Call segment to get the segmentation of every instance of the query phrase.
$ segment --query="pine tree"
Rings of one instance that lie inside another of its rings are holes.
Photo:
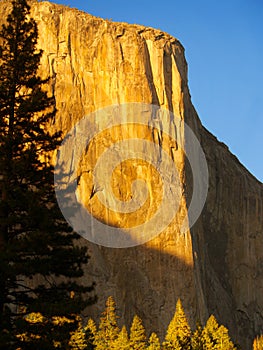
[[[93,291],[93,286],[81,286],[76,280],[83,275],[82,265],[88,262],[87,250],[76,245],[79,235],[73,233],[64,220],[57,205],[55,196],[51,155],[61,142],[59,133],[50,133],[49,126],[56,113],[55,99],[46,92],[49,81],[42,80],[37,74],[42,52],[36,49],[38,35],[36,22],[30,16],[30,7],[25,0],[13,0],[12,10],[0,32],[1,45],[0,50],[0,281],[0,347],[14,349],[17,341],[21,349],[52,348],[55,343],[66,343],[77,323],[74,315],[80,312],[85,306],[94,301],[93,297],[82,298],[85,294]],[[29,322],[27,315],[39,313],[43,316],[42,322]],[[64,321],[57,322],[55,317],[61,317]],[[29,343],[25,344],[23,339],[27,339]],[[18,339],[17,334],[24,335]]]
[[[202,335],[203,342],[204,346],[204,349],[211,350],[223,350],[227,349],[230,350],[234,350],[236,349],[228,334],[228,332],[227,328],[222,325],[220,327],[214,315],[211,315],[207,321],[206,325],[203,330]]]
[[[97,332],[97,328],[95,323],[93,319],[90,318],[87,323],[86,327],[84,327],[86,343],[87,343],[87,350],[91,350],[95,349],[95,339]]]
[[[100,320],[99,329],[96,334],[94,343],[96,347],[97,350],[110,349],[114,347],[115,342],[117,339],[120,331],[117,324],[116,307],[115,302],[112,296],[109,296],[106,302],[106,306],[105,311],[104,311]]]
[[[203,334],[203,329],[200,323],[198,321],[196,325],[196,329],[193,333],[191,338],[191,342],[192,350],[204,350],[204,346],[202,334]]]
[[[127,330],[125,326],[123,326],[116,340],[112,349],[117,350],[129,350],[130,348],[129,339]]]
[[[261,336],[263,335],[259,336],[254,339],[253,346],[253,350],[263,350],[263,336]]]
[[[217,321],[214,315],[211,315],[207,321],[202,333],[203,342],[204,342],[205,349],[209,350],[213,350],[216,344],[215,338],[218,331],[219,326]]]
[[[225,349],[232,350],[236,349],[233,342],[231,340],[229,336],[228,330],[225,326],[221,325],[219,328],[217,333],[216,334],[216,340],[217,344],[215,348],[217,350],[221,350]]]
[[[86,333],[84,328],[82,324],[82,321],[80,317],[77,317],[78,323],[78,328],[72,332],[71,331],[71,335],[69,343],[69,349],[74,350],[87,350],[88,348],[88,346],[86,338]]]
[[[168,327],[167,332],[163,346],[164,349],[189,350],[191,349],[191,330],[189,325],[180,299],[178,299],[174,316],[170,323]]]
[[[159,339],[156,333],[153,332],[150,336],[149,341],[148,340],[149,346],[148,344],[147,350],[161,350],[160,340]]]
[[[147,340],[144,327],[141,319],[136,315],[135,315],[133,319],[132,324],[130,330],[130,349],[138,350],[142,350],[146,349],[146,344]]]

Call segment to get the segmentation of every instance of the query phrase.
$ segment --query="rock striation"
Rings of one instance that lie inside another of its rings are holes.
[[[233,339],[242,345],[243,349],[248,349],[254,336],[263,330],[263,185],[246,170],[224,144],[219,141],[203,127],[191,102],[187,79],[187,67],[182,46],[178,40],[158,30],[137,25],[107,21],[73,9],[43,1],[32,1],[32,15],[39,25],[39,46],[43,51],[40,73],[43,77],[52,77],[48,88],[55,97],[58,113],[51,126],[55,130],[62,130],[64,136],[84,117],[104,107],[136,102],[156,105],[171,112],[178,117],[176,127],[177,137],[186,145],[184,122],[191,127],[200,143],[207,159],[209,177],[208,192],[204,208],[197,222],[182,233],[180,227],[187,214],[194,186],[202,184],[193,183],[193,175],[185,154],[172,143],[167,146],[176,166],[182,187],[182,194],[179,208],[172,222],[156,237],[144,244],[124,249],[108,248],[83,240],[82,244],[88,245],[91,259],[84,278],[96,281],[99,302],[86,311],[97,319],[109,294],[116,298],[122,322],[129,324],[135,312],[142,317],[148,332],[158,330],[161,337],[174,312],[176,300],[180,297],[192,325],[197,318],[204,322],[212,312],[219,321],[227,326]],[[130,218],[123,219],[120,215],[100,208],[92,184],[92,167],[85,171],[111,142],[125,139],[125,129],[121,128],[112,132],[104,133],[93,145],[93,151],[86,150],[78,170],[79,182],[78,193],[85,207],[94,209],[97,218],[102,220],[109,216],[113,226],[121,222],[126,228],[131,222]],[[112,182],[113,190],[122,201],[128,200],[125,196],[131,195],[131,182],[139,175],[151,185],[150,198],[144,210],[132,217],[132,223],[138,225],[143,218],[153,216],[160,199],[158,174],[148,164],[128,162],[116,170],[116,180]],[[138,133],[138,128],[129,130],[129,137],[144,138],[165,147],[165,138],[144,129]],[[1,20],[5,18],[10,8],[10,1],[0,1]],[[159,121],[170,129],[174,120],[160,117]],[[196,153],[195,171],[199,169],[198,153]],[[89,123],[97,123],[92,118]]]

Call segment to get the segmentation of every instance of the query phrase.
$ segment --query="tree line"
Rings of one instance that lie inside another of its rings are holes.
[[[98,325],[91,317],[86,321],[78,315],[76,318],[78,325],[76,329],[69,331],[69,336],[63,341],[54,338],[52,347],[48,347],[45,349],[88,350],[173,350],[240,350],[241,348],[232,341],[229,335],[228,330],[225,326],[218,323],[215,317],[211,315],[204,326],[198,321],[194,330],[191,330],[180,299],[177,302],[174,315],[168,326],[163,340],[158,336],[157,332],[153,332],[148,336],[144,327],[142,319],[137,315],[134,316],[129,328],[125,325],[119,326],[119,317],[116,311],[116,306],[115,301],[111,295],[106,302],[105,308],[101,315]],[[33,313],[25,318],[27,323],[40,326],[46,321],[40,313]],[[29,344],[38,336],[29,332],[23,332],[17,336]],[[263,335],[254,339],[253,350],[263,350]],[[57,324],[70,323],[72,321],[64,317],[56,317]]]
[[[219,325],[215,317],[211,315],[204,326],[197,322],[195,329],[191,330],[180,299],[177,302],[174,315],[167,328],[165,336],[163,340],[159,338],[156,332],[151,333],[148,337],[142,319],[137,315],[135,315],[129,328],[124,325],[119,328],[118,321],[118,316],[116,313],[116,307],[114,299],[110,296],[106,302],[105,310],[102,313],[98,325],[90,318],[84,327],[80,323],[77,331],[73,333],[70,342],[70,349],[91,350],[91,349],[102,350],[110,349],[115,350],[126,350],[130,349],[137,350],[237,350],[241,348],[233,343],[229,335],[228,330],[224,325]],[[263,336],[255,338],[253,345],[253,350],[263,350]]]
[[[216,319],[213,315],[209,317],[205,326],[203,328],[199,322],[193,332],[190,327],[180,299],[177,302],[174,315],[168,326],[164,340],[162,342],[154,331],[148,338],[142,320],[138,315],[135,315],[128,331],[125,325],[120,328],[118,326],[116,311],[116,307],[114,299],[110,296],[107,300],[105,309],[101,316],[98,328],[93,320],[89,319],[86,327],[80,328],[73,349],[92,349],[103,350],[107,349],[122,350],[130,349],[143,350],[197,350],[214,349],[235,350],[237,348],[231,340],[229,336],[227,328],[222,325],[219,325]],[[82,334],[82,348],[79,344]]]

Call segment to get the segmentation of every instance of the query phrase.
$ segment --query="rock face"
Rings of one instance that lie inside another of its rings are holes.
[[[62,130],[65,136],[77,122],[99,109],[109,106],[133,102],[157,105],[172,112],[177,118],[176,127],[176,138],[187,144],[183,124],[188,124],[194,132],[206,156],[209,174],[208,193],[203,211],[195,225],[182,233],[180,227],[187,216],[189,203],[195,186],[193,175],[184,153],[169,139],[166,146],[165,137],[148,128],[130,128],[126,137],[124,127],[106,132],[93,142],[93,151],[87,148],[78,170],[78,195],[87,209],[93,208],[97,218],[115,226],[128,227],[132,219],[100,208],[92,184],[92,174],[97,158],[111,143],[128,138],[142,138],[167,148],[178,170],[178,177],[182,185],[182,194],[179,207],[172,222],[156,237],[144,244],[124,249],[108,248],[82,240],[89,248],[91,257],[85,279],[96,280],[99,302],[86,312],[97,319],[104,306],[105,299],[111,294],[116,299],[122,321],[129,325],[135,312],[142,317],[148,332],[157,330],[162,336],[174,312],[176,300],[180,297],[192,325],[197,318],[204,322],[212,312],[219,321],[227,326],[233,339],[241,344],[244,349],[248,349],[254,336],[263,331],[263,187],[239,162],[229,151],[225,145],[221,143],[202,126],[192,104],[187,84],[187,66],[184,56],[184,49],[176,39],[163,32],[141,26],[110,22],[79,11],[50,3],[32,1],[32,15],[39,25],[39,46],[44,52],[39,73],[44,77],[51,76],[50,91],[55,96],[58,112],[51,128]],[[132,195],[131,183],[137,176],[150,184],[150,198],[143,210],[133,216],[132,223],[138,225],[144,219],[153,216],[161,200],[160,196],[158,175],[151,165],[131,161],[116,169],[116,178],[112,183],[114,193],[123,201]],[[158,120],[162,127],[171,130],[174,120],[160,116]],[[1,1],[0,5],[1,19],[5,17],[10,8],[9,1]],[[198,157],[194,171],[200,170]],[[90,124],[98,122],[91,118]],[[191,149],[194,155],[197,149]]]

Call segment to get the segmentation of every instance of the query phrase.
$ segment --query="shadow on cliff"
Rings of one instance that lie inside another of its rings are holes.
[[[91,257],[90,265],[92,271],[87,271],[86,275],[96,282],[96,291],[98,298],[98,303],[88,308],[83,316],[94,318],[98,324],[102,312],[105,307],[105,302],[108,296],[113,296],[117,305],[117,313],[120,317],[118,325],[129,327],[135,314],[141,317],[148,334],[154,331],[163,339],[168,325],[174,314],[176,301],[180,298],[192,329],[194,331],[196,321],[200,320],[204,326],[210,314],[214,314],[220,324],[224,325],[228,328],[232,340],[236,343],[241,345],[244,350],[252,347],[253,338],[257,335],[255,331],[251,330],[251,322],[244,312],[238,310],[229,284],[225,285],[225,277],[213,268],[214,262],[210,260],[209,254],[205,253],[199,254],[200,249],[207,250],[207,244],[203,247],[198,237],[194,239],[193,258],[194,264],[185,261],[173,253],[166,252],[160,249],[143,245],[135,247],[122,249],[107,248],[83,241],[83,244],[88,244]],[[197,222],[197,231],[200,224]],[[201,261],[205,256],[205,261]],[[187,248],[191,250],[192,246]]]
[[[96,291],[99,299],[97,304],[86,310],[86,316],[92,316],[98,322],[108,296],[112,295],[116,301],[121,324],[130,325],[133,317],[136,313],[142,318],[148,334],[155,330],[162,339],[174,313],[176,301],[180,297],[193,330],[197,319],[204,325],[210,314],[214,314],[219,323],[225,325],[229,330],[232,340],[241,345],[242,349],[251,349],[253,338],[262,331],[263,321],[259,286],[262,280],[262,241],[263,193],[262,184],[256,183],[253,177],[242,171],[236,164],[225,168],[221,162],[232,164],[232,155],[222,146],[214,152],[216,140],[210,140],[207,135],[205,139],[209,141],[211,145],[204,145],[209,167],[209,191],[206,203],[202,214],[189,233],[179,239],[179,233],[171,232],[162,234],[147,244],[125,249],[106,248],[88,242],[83,239],[83,244],[88,244],[91,257],[91,269],[85,274],[97,283]],[[191,192],[192,181],[186,166],[188,188],[186,192]],[[221,179],[228,179],[227,183]]]
[[[90,243],[86,243],[83,239],[83,244],[88,244],[91,257],[90,266],[91,264],[90,278],[96,281],[96,292],[98,296],[98,303],[87,310],[87,314],[93,316],[98,321],[108,296],[112,295],[116,301],[117,305],[118,313],[120,317],[120,324],[124,324],[129,327],[131,324],[133,316],[137,314],[141,317],[148,332],[155,331],[162,337],[174,313],[177,299],[181,298],[186,312],[193,327],[195,319],[199,318],[197,307],[197,296],[194,279],[194,272],[193,265],[186,262],[179,258],[174,254],[165,253],[162,249],[148,247],[144,245],[128,248],[107,248]]]

